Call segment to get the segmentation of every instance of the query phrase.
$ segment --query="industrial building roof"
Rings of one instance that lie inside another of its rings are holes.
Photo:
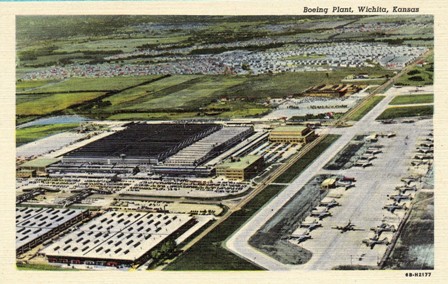
[[[46,167],[50,165],[59,161],[61,159],[55,158],[39,158],[27,162],[21,165],[20,167],[23,168],[39,168]]]
[[[300,132],[306,129],[308,127],[304,126],[279,126],[272,130],[272,132],[294,132],[298,131]]]
[[[110,211],[93,219],[76,230],[60,239],[58,241],[44,249],[43,253],[48,256],[69,257],[74,257],[94,259],[108,259],[134,261],[156,246],[162,241],[172,234],[193,218],[185,214],[176,214],[154,213]]]
[[[44,208],[16,207],[16,249],[32,241],[59,226],[65,223],[83,213],[86,210],[76,209],[66,209]]]
[[[228,161],[218,166],[221,167],[225,167],[231,169],[237,169],[241,170],[246,168],[251,165],[257,161],[262,157],[258,155],[248,155],[246,156],[241,158],[237,161]]]

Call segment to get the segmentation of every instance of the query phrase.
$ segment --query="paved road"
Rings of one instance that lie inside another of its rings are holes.
[[[391,88],[386,94],[385,98],[357,123],[353,127],[347,128],[332,129],[331,133],[339,134],[342,136],[325,151],[296,179],[287,187],[273,200],[262,209],[230,238],[226,244],[227,248],[238,255],[269,270],[310,269],[327,269],[334,265],[335,255],[337,250],[343,250],[352,237],[358,239],[365,235],[359,234],[362,232],[350,232],[352,235],[347,234],[323,238],[318,238],[329,240],[328,244],[321,243],[317,245],[323,248],[320,252],[316,251],[315,257],[305,265],[299,266],[285,265],[257,250],[248,244],[248,239],[268,220],[277,213],[280,208],[315,175],[321,171],[323,166],[329,162],[355,135],[388,128],[374,121],[384,110],[395,96],[404,93],[409,93],[409,88]],[[337,208],[342,212],[339,217],[334,219],[346,223],[349,218],[359,215],[360,218],[369,218],[369,214],[364,215],[360,214],[363,208],[360,204],[368,204],[367,200],[372,197],[366,190],[351,201],[352,205]],[[397,160],[386,159],[381,163],[388,163],[387,168],[394,168],[394,164]],[[380,202],[381,198],[385,203],[385,193],[381,191],[373,202]],[[395,167],[396,171],[402,172],[403,167]],[[374,181],[375,186],[373,190],[379,188],[378,182]],[[409,125],[406,126],[411,133],[413,125]],[[395,178],[397,173],[395,172],[388,175]],[[432,88],[428,88],[424,91],[432,92]],[[376,255],[370,262],[377,261]],[[316,248],[312,241],[310,247]],[[374,167],[366,170],[371,172]],[[377,222],[378,217],[371,221]],[[357,255],[358,251],[352,253]],[[348,265],[353,260],[349,260]],[[326,259],[330,261],[323,261]],[[334,230],[332,232],[338,232]]]

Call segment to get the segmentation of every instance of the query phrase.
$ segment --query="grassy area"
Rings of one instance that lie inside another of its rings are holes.
[[[415,66],[405,74],[396,80],[395,84],[397,85],[414,86],[433,85],[434,61],[434,54],[432,51],[425,59],[425,64],[421,66]]]
[[[295,178],[323,152],[334,142],[339,138],[339,135],[328,135],[325,139],[309,151],[301,158],[286,171],[275,180],[274,183],[289,183]]]
[[[200,76],[197,75],[175,75],[151,83],[133,88],[108,97],[107,100],[111,102],[112,106],[104,110],[107,111],[112,111],[120,107],[117,106],[123,107],[131,105],[137,100],[137,104],[138,103],[156,96],[156,94],[164,89],[177,85],[181,84],[196,78]]]
[[[227,89],[233,86],[240,84],[247,79],[244,77],[234,76],[230,77],[224,76],[202,76],[200,77],[189,81],[180,88],[172,88],[168,94],[165,89],[158,93],[154,93],[154,95],[140,101],[135,101],[133,105],[124,109],[129,110],[135,110],[142,111],[147,110],[162,109],[185,108],[190,108],[197,109],[201,107],[205,107],[211,103],[215,99],[219,97],[218,91]]]
[[[394,83],[397,85],[414,86],[429,85],[433,85],[433,66],[426,66],[422,67],[415,67],[410,71],[406,74],[397,79],[398,80]]]
[[[423,94],[419,95],[408,95],[396,96],[390,103],[390,105],[414,104],[431,103],[435,102],[434,101],[434,95],[432,94]]]
[[[372,109],[385,97],[383,96],[373,96],[360,108],[351,115],[350,116],[348,119],[349,120],[353,120],[358,121]]]
[[[39,97],[34,100],[29,100],[22,103],[17,104],[16,109],[16,114],[20,116],[39,115],[45,115],[64,110],[72,106],[80,104],[84,102],[89,101],[104,95],[104,93],[98,92],[87,92],[83,93],[70,93],[54,94],[40,98]]]
[[[66,268],[61,267],[57,266],[50,265],[44,264],[17,264],[16,266],[17,270],[30,271],[38,271],[36,270],[43,271],[77,271],[78,269],[71,268],[67,266]]]
[[[38,116],[27,116],[25,117],[16,117],[16,125],[18,125],[26,123],[34,120],[40,117]]]
[[[257,266],[238,257],[224,248],[221,244],[253,215],[265,204],[282,190],[284,186],[276,186],[272,185],[267,187],[244,206],[241,210],[237,211],[203,238],[196,244],[166,267],[165,270],[261,270]]]
[[[146,76],[126,77],[116,77],[94,78],[70,78],[54,84],[48,84],[42,87],[37,90],[31,90],[24,93],[32,93],[36,92],[43,93],[55,93],[59,92],[62,93],[66,92],[87,91],[114,91],[119,90],[136,85],[152,80],[161,76],[162,75],[150,75]]]
[[[25,128],[17,129],[16,132],[16,145],[19,146],[51,135],[72,129],[80,125],[76,123],[71,124],[56,124],[50,125],[34,126]]]
[[[16,90],[17,92],[21,92],[32,89],[38,88],[44,86],[48,84],[58,82],[54,80],[34,80],[32,81],[17,81],[16,84]]]
[[[433,115],[433,105],[426,105],[424,106],[419,106],[397,107],[390,107],[385,110],[381,115],[377,117],[377,120],[390,119],[400,118],[405,117],[413,117],[428,116]]]

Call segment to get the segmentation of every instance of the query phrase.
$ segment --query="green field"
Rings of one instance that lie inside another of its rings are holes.
[[[84,93],[72,93],[54,94],[33,100],[17,104],[16,109],[16,114],[20,116],[41,115],[45,115],[64,110],[74,105],[80,104],[86,101],[92,100],[101,96],[105,93],[97,92],[86,92]]]
[[[425,65],[421,66],[416,66],[399,78],[397,80],[395,83],[397,85],[414,86],[433,85],[434,67],[434,53],[432,52],[425,58]]]
[[[33,80],[31,81],[17,81],[16,86],[16,92],[20,93],[21,92],[32,89],[38,88],[48,84],[58,82],[54,80]]]
[[[400,118],[405,117],[412,117],[429,116],[433,115],[433,105],[426,105],[424,106],[418,106],[396,107],[390,107],[385,110],[381,115],[377,117],[377,120],[390,119]]]
[[[133,110],[140,111],[160,109],[174,109],[178,108],[189,109],[197,109],[201,107],[205,107],[210,104],[213,100],[219,98],[219,90],[224,90],[236,85],[243,83],[246,79],[245,77],[208,76],[202,76],[195,80],[191,80],[179,88],[172,87],[169,93],[161,91],[162,94],[156,92],[156,93],[145,100],[145,98],[133,102],[134,105],[123,109],[131,111]]]
[[[434,95],[432,94],[423,94],[419,95],[406,95],[396,96],[390,103],[390,105],[397,105],[410,104],[414,104],[433,103],[434,101]]]
[[[75,269],[68,266],[64,267],[55,266],[51,265],[43,264],[17,264],[16,266],[17,270],[30,271],[76,271],[80,271],[77,269]]]
[[[142,102],[150,99],[156,97],[158,93],[165,89],[178,85],[199,77],[201,77],[197,75],[175,75],[169,77],[127,90],[111,96],[106,99],[111,102],[112,106],[104,110],[107,111],[112,111],[116,109],[127,106]]]
[[[140,84],[161,77],[161,75],[150,75],[146,76],[124,77],[91,78],[72,78],[66,79],[60,82],[52,84],[48,84],[38,89],[25,92],[23,93],[58,93],[82,91],[115,91],[120,90]],[[37,83],[38,81],[32,81]],[[23,84],[26,82],[20,82]]]
[[[286,171],[277,178],[275,179],[274,183],[289,183],[295,178],[309,165],[323,152],[334,142],[339,138],[339,135],[327,135],[319,144],[314,147],[309,151],[301,158],[296,162]]]
[[[351,120],[358,121],[371,110],[385,97],[383,96],[374,96],[370,98],[369,99],[361,108],[360,108],[349,116],[348,120]]]
[[[18,129],[16,131],[16,146],[18,146],[35,141],[42,138],[55,134],[70,130],[75,128],[80,125],[76,123],[72,123],[70,124],[57,124],[49,125],[35,126]]]

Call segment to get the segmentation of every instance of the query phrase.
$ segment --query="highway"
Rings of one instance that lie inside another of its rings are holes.
[[[385,93],[386,97],[356,124],[349,128],[335,128],[330,130],[330,134],[341,134],[340,138],[336,141],[325,151],[296,179],[273,200],[264,207],[231,237],[226,244],[227,248],[238,255],[252,262],[269,270],[305,269],[309,270],[328,269],[339,264],[353,264],[353,257],[361,257],[362,245],[361,240],[365,237],[370,225],[378,225],[383,217],[381,208],[387,201],[385,196],[391,192],[389,183],[396,183],[397,176],[404,175],[406,171],[403,157],[414,144],[410,141],[417,139],[417,133],[415,125],[396,124],[392,125],[382,125],[374,120],[387,108],[390,101],[396,96],[402,94],[407,94],[415,88],[391,88]],[[347,205],[336,208],[331,221],[336,224],[331,224],[330,219],[324,221],[324,228],[316,234],[312,233],[313,239],[300,244],[314,253],[313,257],[307,264],[298,266],[284,265],[252,247],[248,243],[249,238],[269,219],[314,176],[322,171],[322,167],[330,161],[355,135],[381,131],[382,130],[393,129],[401,132],[394,138],[397,142],[404,133],[411,133],[408,148],[403,147],[402,142],[389,147],[389,152],[377,161],[373,161],[374,167],[363,169],[354,169],[354,171],[365,171],[358,173],[360,181],[353,190],[359,193],[345,196],[346,200],[340,200]],[[345,225],[349,218],[354,223],[358,222],[360,226],[365,227],[366,231],[348,232],[340,235],[339,231],[325,229],[335,225]],[[374,264],[383,251],[375,249],[371,253],[367,252],[362,264]],[[427,126],[423,125],[417,129],[425,129],[433,126],[428,119]],[[432,87],[426,87],[423,93],[432,93]],[[347,249],[347,245],[358,243],[352,250]],[[372,178],[378,175],[378,171],[388,173],[383,176]],[[345,253],[349,257],[341,258],[340,252]],[[372,190],[377,193],[371,195]],[[360,185],[365,181],[365,186]],[[380,186],[380,180],[382,185],[388,186]]]

